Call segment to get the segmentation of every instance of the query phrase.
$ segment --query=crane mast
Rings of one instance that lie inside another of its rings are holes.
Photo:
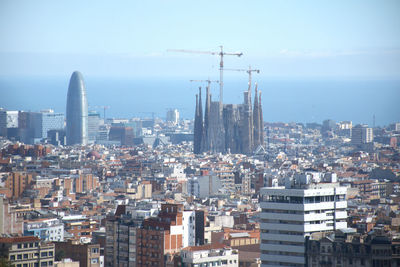
[[[249,76],[249,86],[251,86],[252,78],[252,72],[259,73],[260,73],[260,70],[256,69],[252,69],[250,65],[249,68],[250,69],[226,69],[224,70],[233,71],[240,71],[247,72]]]
[[[220,104],[220,108],[222,108],[223,94],[223,74],[224,66],[223,59],[224,55],[236,56],[240,57],[244,54],[241,52],[224,52],[222,44],[220,47],[220,51],[219,52],[211,51],[197,51],[193,50],[175,49],[169,49],[166,51],[173,52],[181,52],[188,53],[207,54],[220,56],[220,81],[219,79],[220,87],[220,95],[219,100]]]

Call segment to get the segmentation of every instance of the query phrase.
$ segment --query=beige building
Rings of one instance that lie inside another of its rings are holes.
[[[30,236],[19,236],[17,237],[0,237],[0,258],[5,258],[13,265],[17,267],[23,267],[28,266],[32,267],[41,266],[54,266],[55,248],[54,243],[42,242],[38,237]]]

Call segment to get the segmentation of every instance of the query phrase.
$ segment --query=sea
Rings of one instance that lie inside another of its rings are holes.
[[[353,121],[353,124],[363,123],[372,126],[385,126],[395,122],[400,122],[400,79],[336,78],[298,78],[264,77],[258,79],[258,90],[262,91],[262,104],[264,121],[271,122],[313,122],[322,123],[323,120],[330,119],[337,121]],[[104,106],[108,107],[105,114],[107,118],[157,117],[165,119],[167,110],[174,108],[179,110],[181,118],[193,119],[195,108],[195,96],[198,92],[198,87],[202,86],[203,100],[203,106],[205,99],[205,83],[190,82],[190,78],[184,77],[164,78],[166,77],[127,78],[84,76],[89,106],[89,110],[97,111],[103,116]],[[35,76],[0,76],[0,108],[12,110],[39,111],[45,109],[52,109],[56,112],[65,113],[69,76]],[[248,87],[248,82],[244,79],[226,77],[224,83],[223,103],[239,104],[243,102],[243,93]],[[217,101],[219,97],[219,84],[213,83],[211,87],[212,100]],[[254,99],[254,83],[253,85],[253,101]]]

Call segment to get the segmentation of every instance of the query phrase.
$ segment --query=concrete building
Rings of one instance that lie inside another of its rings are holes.
[[[30,236],[20,236],[16,237],[0,237],[0,242],[1,246],[0,253],[0,258],[6,258],[12,265],[17,267],[32,266],[53,266],[54,262],[55,252],[54,245],[55,244],[41,241],[38,237]]]
[[[25,207],[18,207],[14,203],[14,205],[10,204],[8,199],[0,196],[0,234],[4,234],[8,235],[13,234],[23,235],[23,223],[24,225],[23,219],[25,214],[32,209]]]
[[[189,196],[195,196],[201,198],[205,198],[218,194],[220,188],[221,189],[222,188],[222,184],[218,176],[212,175],[208,175],[204,176],[188,178],[186,184],[186,191]]]
[[[32,221],[26,221],[24,224],[24,236],[36,236],[45,241],[64,241],[64,224],[60,220],[56,218],[50,219],[39,219]]]
[[[184,211],[183,214],[182,225],[183,223],[183,247],[194,246],[195,244],[195,226],[196,224],[195,211]]]
[[[78,242],[73,242],[55,242],[56,253],[62,251],[65,258],[70,258],[75,261],[79,261],[79,267],[100,267],[101,265],[100,244],[82,244]]]
[[[136,267],[136,245],[137,225],[131,217],[125,215],[125,211],[126,207],[123,205],[118,207],[116,214],[113,217],[107,218],[106,225],[106,235],[105,258],[105,266],[108,267],[121,266],[132,267]]]
[[[182,267],[212,266],[233,267],[239,267],[239,255],[237,251],[225,245],[216,243],[214,244],[199,246],[193,246],[187,247],[182,249],[181,254],[181,259]]]
[[[2,110],[1,108],[0,113],[0,136],[6,137],[8,136],[8,132],[7,129],[10,128],[18,128],[18,116],[19,112],[18,111],[14,111]]]
[[[307,266],[313,267],[332,266],[344,267],[359,266],[371,267],[376,266],[400,266],[400,243],[398,239],[383,234],[378,231],[373,231],[368,235],[360,235],[353,229],[349,228],[330,233],[315,233],[306,241],[307,259]]]
[[[347,188],[339,186],[336,180],[336,174],[330,173],[323,174],[308,172],[300,175],[296,175],[293,179],[286,178],[286,187],[267,187],[261,189],[261,205],[262,211],[260,215],[261,221],[260,225],[261,233],[261,259],[263,267],[272,266],[306,266],[304,241],[306,237],[310,235],[314,232],[330,231],[347,228],[347,214],[346,210],[347,206],[346,196]]]
[[[72,75],[70,81],[68,90],[66,112],[66,131],[67,145],[73,145],[77,144],[86,145],[88,141],[88,105],[85,87],[82,74],[76,70]]]
[[[166,120],[167,122],[171,122],[173,125],[177,125],[179,122],[179,115],[180,115],[178,110],[176,109],[171,109],[167,111]]]
[[[368,127],[367,125],[357,125],[352,128],[351,143],[354,145],[360,145],[373,142],[373,129]]]
[[[26,144],[33,144],[39,141],[42,137],[42,114],[38,112],[28,112],[20,111],[18,117],[18,129],[17,138],[22,142]]]

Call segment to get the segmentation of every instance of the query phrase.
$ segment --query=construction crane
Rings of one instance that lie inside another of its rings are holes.
[[[211,51],[198,51],[194,50],[174,49],[169,49],[166,51],[173,52],[182,52],[187,53],[206,54],[215,55],[220,56],[220,77],[219,81],[220,85],[220,96],[219,100],[220,104],[220,107],[222,107],[223,93],[223,69],[224,71],[223,57],[226,55],[238,56],[239,57],[243,55],[243,53],[241,52],[235,52],[231,53],[223,51],[223,46],[220,46],[220,50],[219,52]]]
[[[199,82],[204,83],[202,82],[207,82],[208,85],[207,86],[209,89],[212,82],[219,83],[219,81],[217,80],[213,80],[207,79],[209,80],[190,80],[190,82]]]
[[[251,88],[252,76],[252,72],[260,73],[260,70],[256,69],[252,69],[250,65],[249,68],[250,69],[226,69],[224,70],[233,71],[243,71],[248,73],[249,77],[249,85]]]

